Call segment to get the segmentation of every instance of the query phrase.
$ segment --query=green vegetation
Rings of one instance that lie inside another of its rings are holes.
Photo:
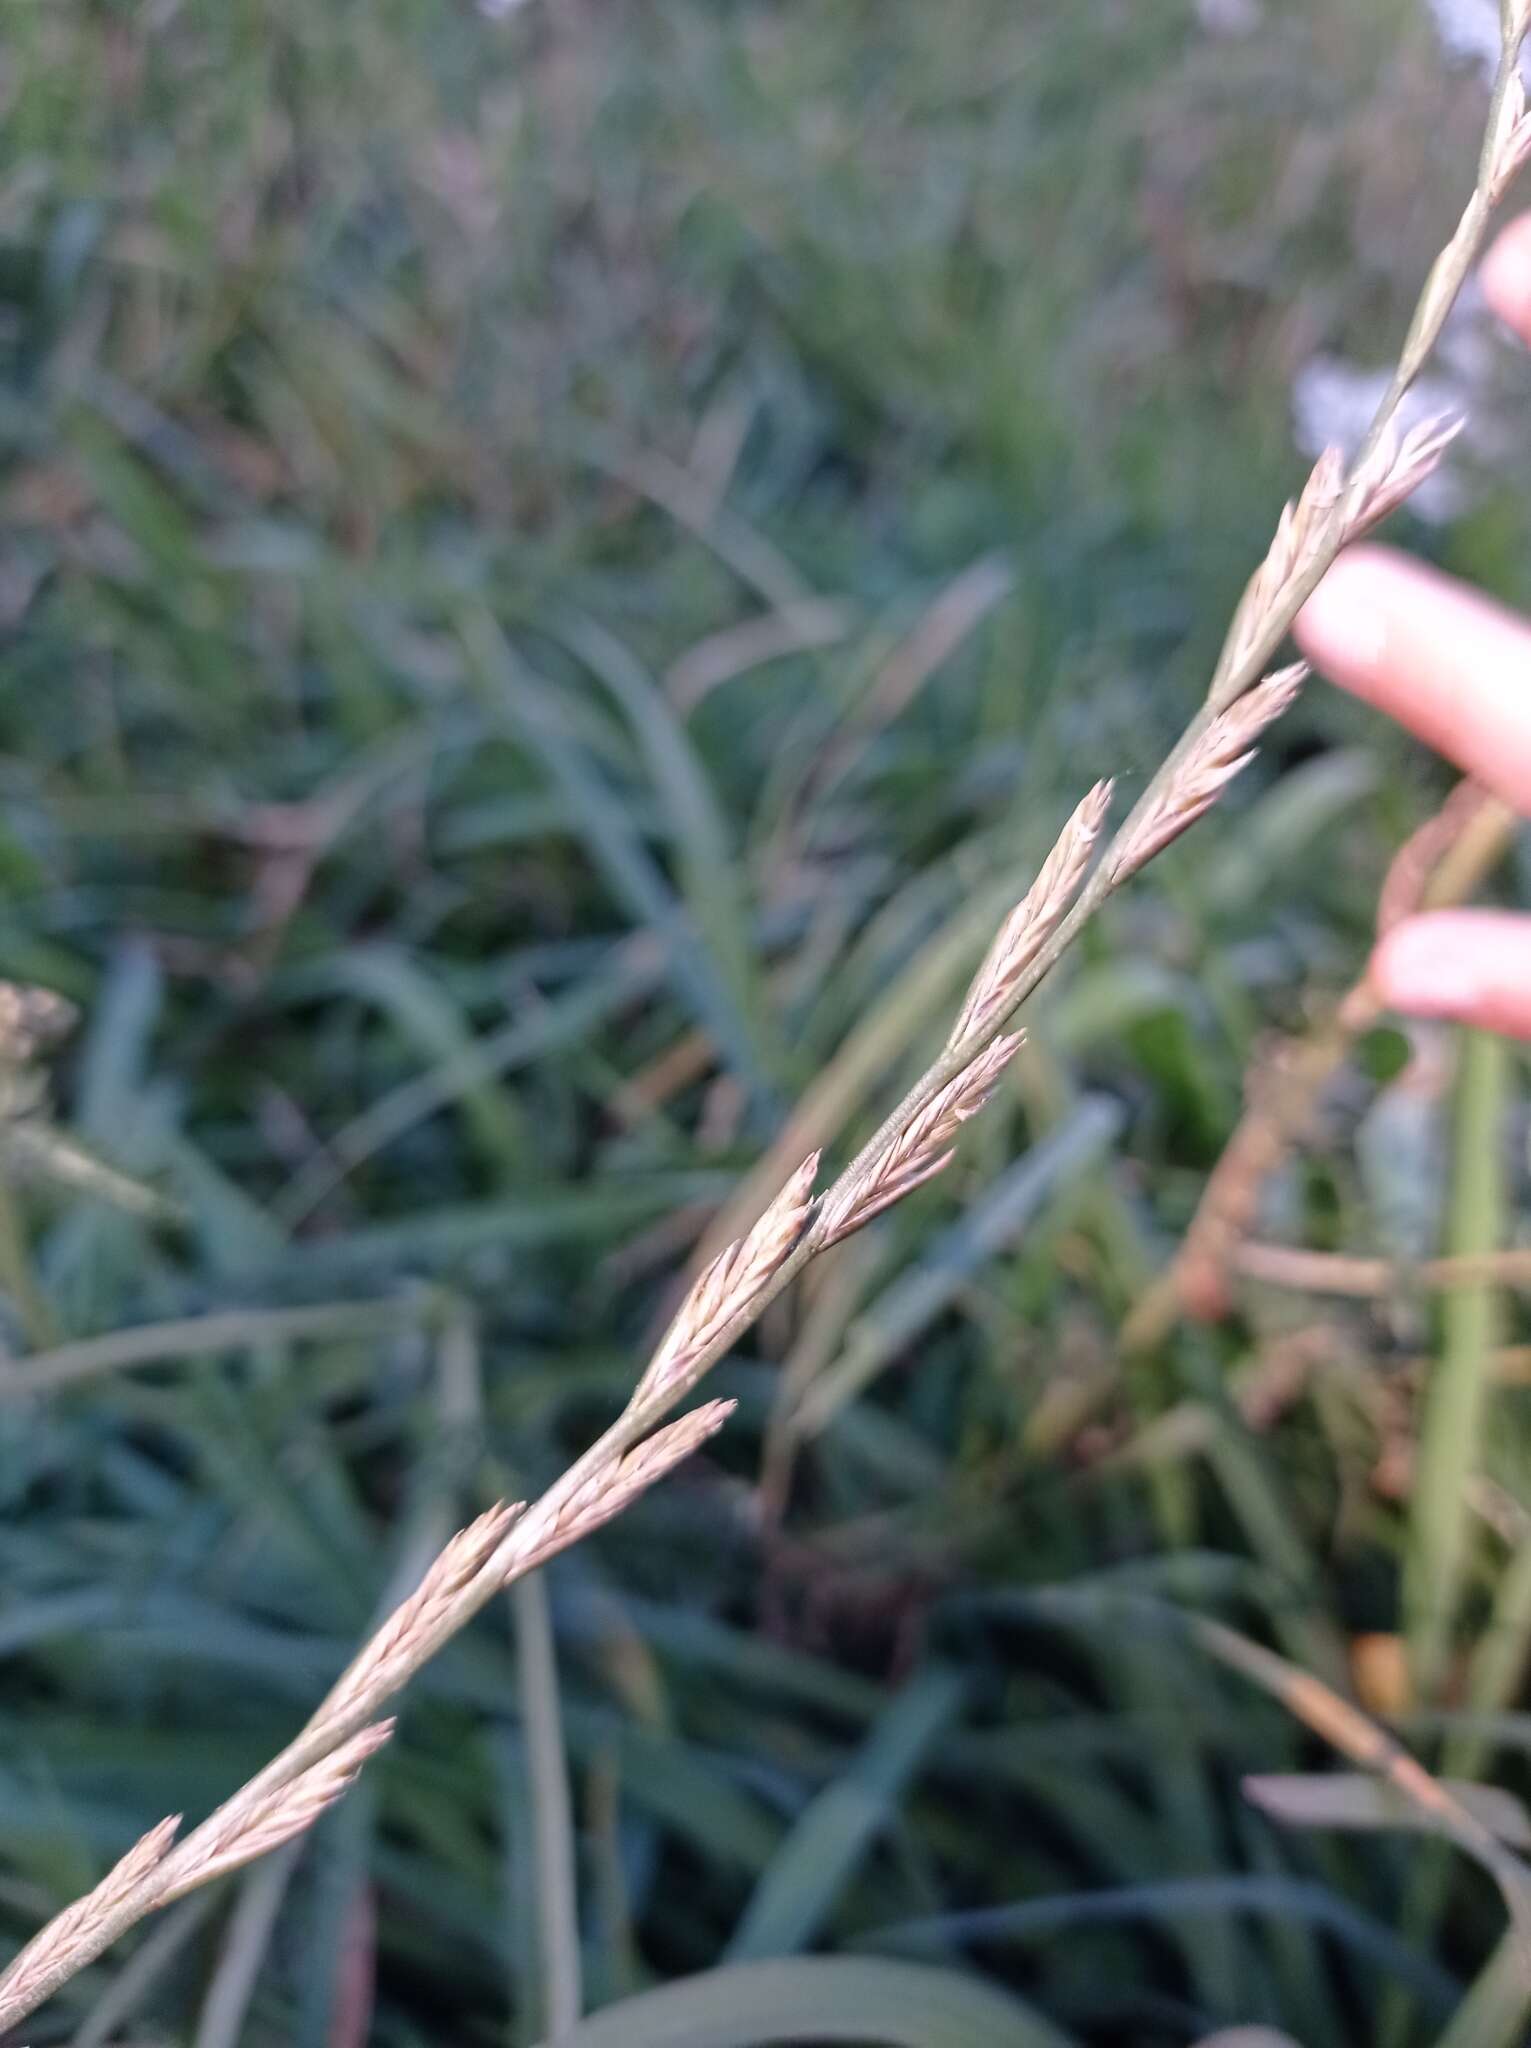
[[[1286,0],[1256,34],[1214,39],[1183,0],[532,0],[501,22],[431,0],[15,0],[1,57],[0,973],[81,1006],[41,1099],[12,1085],[0,1202],[0,1283],[14,1362],[0,1398],[0,1921],[18,1942],[166,1812],[205,1813],[290,1736],[378,1610],[483,1500],[545,1485],[619,1407],[697,1242],[821,1139],[842,1159],[931,1051],[995,925],[1097,775],[1140,787],[1199,696],[1236,596],[1306,465],[1289,444],[1290,379],[1318,345],[1384,364],[1471,177],[1482,83],[1447,70],[1411,0]],[[1246,1798],[1242,1782],[1334,1764],[1209,1616],[1372,1705],[1513,1846],[1531,1734],[1520,1700],[1531,1628],[1531,1387],[1507,1383],[1518,1308],[1496,1285],[1343,1302],[1251,1288],[1235,1320],[1124,1358],[1117,1332],[1185,1228],[1269,1031],[1297,1029],[1358,974],[1389,855],[1450,786],[1444,769],[1316,688],[1222,811],[1108,910],[1032,1012],[1033,1042],[947,1176],[825,1261],[715,1377],[740,1411],[700,1460],[487,1616],[411,1689],[395,1740],[308,1844],[150,1922],[27,2024],[29,2043],[535,2043],[584,2002],[576,2043],[808,2040],[1175,2044],[1260,2021],[1311,2047],[1521,2039],[1528,1999],[1494,1884],[1351,1774]],[[1305,1149],[1266,1188],[1264,1235],[1359,1255],[1476,1254],[1526,1237],[1524,1062],[1434,1041],[1399,1081],[1396,1037],[1378,1033],[1343,1067]],[[1513,435],[1440,547],[1453,566],[1526,603],[1531,435]],[[1317,1365],[1279,1402],[1236,1399],[1302,1345]]]

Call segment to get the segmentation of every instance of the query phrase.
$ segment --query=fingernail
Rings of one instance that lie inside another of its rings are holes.
[[[1382,664],[1387,643],[1383,611],[1377,602],[1374,578],[1361,560],[1340,559],[1307,603],[1297,621],[1296,638],[1317,667],[1344,681],[1374,674]]]
[[[1439,928],[1429,918],[1401,925],[1377,950],[1372,963],[1372,981],[1380,997],[1388,1006],[1419,1017],[1460,1017],[1477,1011],[1488,993],[1480,959],[1474,947],[1464,943],[1459,933]]]

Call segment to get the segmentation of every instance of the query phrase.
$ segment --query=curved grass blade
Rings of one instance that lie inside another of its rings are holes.
[[[1071,2048],[1070,2038],[1018,2001],[961,1973],[902,1963],[840,1958],[800,1958],[728,1966],[634,1998],[592,2017],[557,2044],[557,2048],[769,2048],[769,2044],[852,2043],[879,2048]]]
[[[500,710],[508,727],[559,786],[578,819],[587,853],[614,897],[638,923],[653,930],[666,945],[677,990],[699,1024],[713,1037],[737,1073],[759,1085],[761,1079],[751,1033],[732,993],[698,939],[692,923],[611,790],[567,730],[549,685],[522,666],[492,618],[474,612],[464,618],[460,627],[472,667]]]
[[[555,1647],[545,1576],[539,1573],[521,1579],[511,1588],[510,1601],[515,1632],[521,1710],[525,1734],[525,1762],[536,1874],[535,1897],[541,1982],[541,2010],[551,2038],[560,2040],[578,2022],[582,2009],[581,1957],[574,1836]]]
[[[1170,1922],[1205,1916],[1251,1915],[1285,1923],[1300,1922],[1325,1931],[1376,1966],[1386,1982],[1406,1982],[1440,2013],[1451,2012],[1462,1989],[1430,1956],[1411,1947],[1385,1925],[1320,1884],[1282,1877],[1246,1875],[1179,1879],[1028,1900],[997,1907],[930,1916],[882,1928],[858,1945],[910,1954],[950,1954],[953,1943],[1037,1944],[1107,1926]]]
[[[821,1932],[844,1886],[850,1881],[933,1742],[955,1715],[961,1700],[962,1686],[950,1673],[932,1672],[911,1684],[882,1717],[852,1768],[811,1802],[761,1878],[727,1953],[731,1962],[752,1961],[805,1948]]]
[[[1479,1467],[1493,1375],[1491,1355],[1497,1318],[1496,1288],[1486,1281],[1448,1292],[1444,1305],[1444,1352],[1430,1379],[1421,1422],[1405,1587],[1411,1659],[1421,1698],[1433,1698],[1444,1681],[1451,1650],[1451,1632],[1464,1590],[1477,1523],[1468,1499],[1470,1479]],[[1465,1038],[1457,1108],[1456,1155],[1448,1250],[1457,1256],[1491,1252],[1504,1243],[1506,1190],[1502,1147],[1509,1083],[1508,1053],[1502,1041],[1477,1032]]]
[[[770,1012],[752,944],[745,892],[729,833],[703,765],[669,701],[625,645],[594,621],[576,617],[552,629],[616,698],[640,742],[678,848],[678,865],[690,910],[752,1044],[755,1060],[773,1078],[781,1074],[781,1049],[769,1028]]]

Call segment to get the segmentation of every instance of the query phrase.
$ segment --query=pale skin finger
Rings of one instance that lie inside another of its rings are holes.
[[[1396,717],[1522,810],[1531,813],[1531,628],[1496,605],[1414,562],[1378,549],[1360,549],[1343,559],[1299,624],[1298,637],[1314,662],[1336,681]],[[1531,921],[1496,912],[1453,910],[1411,919],[1384,938],[1373,958],[1370,978],[1384,1003],[1407,1014],[1455,1020],[1531,1040]],[[1531,346],[1531,217],[1528,213],[1505,230],[1482,268],[1483,291],[1494,312]]]
[[[1371,982],[1381,1000],[1389,1007],[1414,1016],[1449,1019],[1518,1038],[1531,1039],[1531,919],[1499,911],[1432,912],[1405,921],[1379,943],[1371,964]]]
[[[1332,680],[1398,719],[1421,738],[1522,811],[1531,809],[1531,627],[1512,613],[1433,569],[1384,549],[1358,546],[1339,558],[1299,619],[1295,637],[1315,666]]]
[[[1510,225],[1501,235],[1483,264],[1480,276],[1486,298],[1493,309],[1527,344],[1531,346],[1531,214],[1526,214]]]
[[[1531,811],[1531,628],[1513,615],[1433,570],[1382,549],[1359,548],[1342,557],[1298,622],[1297,638],[1317,667],[1338,683],[1389,713],[1522,811]],[[1384,1004],[1408,1014],[1451,1019],[1522,1038],[1531,1038],[1531,920],[1490,912],[1449,912],[1407,920],[1382,942],[1373,958],[1370,978]]]

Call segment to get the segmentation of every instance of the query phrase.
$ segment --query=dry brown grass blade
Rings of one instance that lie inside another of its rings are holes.
[[[1334,1254],[1244,1240],[1233,1253],[1234,1269],[1245,1279],[1301,1292],[1359,1299],[1381,1298],[1418,1289],[1441,1291],[1487,1283],[1522,1291],[1531,1291],[1531,1250],[1516,1248],[1490,1253],[1437,1258],[1410,1265],[1383,1259]]]
[[[1281,1041],[1252,1069],[1246,1085],[1247,1108],[1206,1184],[1176,1260],[1133,1307],[1120,1337],[1128,1353],[1160,1344],[1182,1311],[1202,1320],[1218,1320],[1233,1307],[1229,1281],[1238,1266],[1241,1245],[1255,1218],[1262,1187],[1306,1131],[1320,1096],[1359,1037],[1379,1020],[1381,1011],[1365,978],[1306,1037]],[[1459,784],[1443,807],[1408,840],[1391,863],[1379,900],[1378,927],[1382,932],[1417,910],[1451,906],[1473,895],[1509,847],[1515,821],[1508,807],[1470,781]],[[1359,1292],[1384,1291],[1364,1285]]]
[[[1207,1653],[1267,1691],[1325,1742],[1360,1766],[1380,1776],[1448,1838],[1487,1869],[1498,1884],[1522,1946],[1527,1979],[1531,1983],[1531,1870],[1409,1753],[1397,1739],[1327,1685],[1284,1658],[1219,1623],[1192,1616],[1189,1628]]]

